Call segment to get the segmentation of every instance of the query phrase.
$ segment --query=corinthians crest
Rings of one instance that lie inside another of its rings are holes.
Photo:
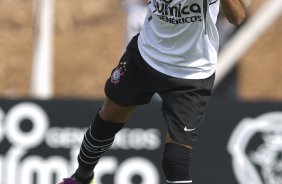
[[[232,134],[228,143],[228,150],[232,157],[232,163],[234,172],[239,184],[282,184],[282,112],[270,112],[262,115],[254,119],[247,118],[242,120],[235,129]]]
[[[111,82],[115,84],[115,85],[119,83],[121,79],[121,77],[123,77],[125,73],[126,69],[126,64],[128,63],[124,62],[120,62],[119,64],[112,73],[111,78]]]

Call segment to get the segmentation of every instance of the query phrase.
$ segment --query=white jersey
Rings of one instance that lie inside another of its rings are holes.
[[[138,41],[138,46],[141,54],[145,61],[152,67],[160,72],[170,76],[187,79],[203,79],[212,75],[215,71],[217,60],[219,42],[218,33],[215,25],[219,9],[219,0],[151,0],[148,4],[148,11],[142,31],[140,33]]]

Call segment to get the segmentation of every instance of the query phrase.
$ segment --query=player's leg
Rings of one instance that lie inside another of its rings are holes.
[[[78,161],[79,165],[77,169],[73,175],[69,178],[64,179],[60,184],[92,184],[93,182],[94,169],[99,160],[103,153],[107,151],[110,147],[114,141],[115,135],[123,126],[127,119],[129,115],[135,108],[135,106],[122,106],[114,102],[108,98],[106,98],[100,110],[98,111],[94,120],[87,130],[85,134],[81,145],[80,150],[78,157]]]
[[[209,97],[210,97],[214,79],[214,75],[209,78],[197,80],[189,80],[170,78],[168,82],[168,86],[172,85],[174,90],[165,90],[159,94],[163,98],[162,107],[162,111],[165,119],[168,125],[168,130],[163,157],[163,169],[167,180],[167,184],[173,183],[176,184],[191,184],[192,182],[191,170],[192,156],[192,150],[193,146],[196,142],[200,126],[204,119]]]
[[[123,126],[127,119],[129,114],[135,109],[135,106],[123,106],[119,105],[106,97],[101,109],[97,114],[95,119],[86,132],[82,143],[78,157],[79,166],[75,173],[76,177],[82,180],[82,178],[88,178],[92,177],[94,168],[98,162],[102,154],[108,150],[114,141],[115,135]]]
[[[105,93],[107,97],[103,104],[94,121],[90,126],[85,134],[78,157],[79,167],[76,171],[74,176],[68,179],[80,180],[78,181],[83,184],[88,184],[93,176],[93,171],[101,156],[105,151],[109,149],[113,142],[115,135],[123,126],[126,121],[129,114],[134,110],[137,105],[147,104],[155,93],[151,91],[146,81],[146,74],[143,67],[144,66],[138,62],[142,59],[138,51],[137,44],[137,36],[135,36],[129,44],[127,49],[116,68],[112,72],[111,76],[107,81],[105,85]],[[65,181],[60,184],[70,184]]]
[[[163,156],[162,164],[164,173],[166,177],[166,180],[167,184],[173,183],[176,184],[192,184],[191,168],[192,164],[192,147],[193,146],[184,144],[177,142],[171,138],[171,137],[168,132],[166,139],[164,151]]]

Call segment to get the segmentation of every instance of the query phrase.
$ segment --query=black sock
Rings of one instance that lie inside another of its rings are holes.
[[[94,121],[85,133],[83,141],[81,145],[80,151],[78,157],[78,159],[79,167],[75,174],[81,177],[89,177],[93,172],[94,168],[98,162],[102,154],[109,149],[112,144],[114,140],[115,134],[123,127],[124,123],[117,123],[104,121],[100,116],[98,112]]]
[[[176,144],[170,143],[166,143],[165,146],[162,165],[163,166],[163,170],[167,180],[167,184],[172,183],[178,184],[179,183],[187,184],[191,184],[192,183],[191,174],[192,151],[192,150],[186,147]]]

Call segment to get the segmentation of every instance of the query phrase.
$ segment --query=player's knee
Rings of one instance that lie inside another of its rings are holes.
[[[127,106],[122,106],[114,102],[107,98],[106,98],[99,113],[101,117],[102,118],[106,121],[119,122],[125,122],[127,119],[129,115],[135,108],[135,106],[131,106],[125,107]]]
[[[162,164],[164,173],[166,176],[167,180],[172,181],[186,181],[191,180],[191,168],[192,154],[192,150],[186,147],[176,144],[171,143],[167,143],[165,146]]]

